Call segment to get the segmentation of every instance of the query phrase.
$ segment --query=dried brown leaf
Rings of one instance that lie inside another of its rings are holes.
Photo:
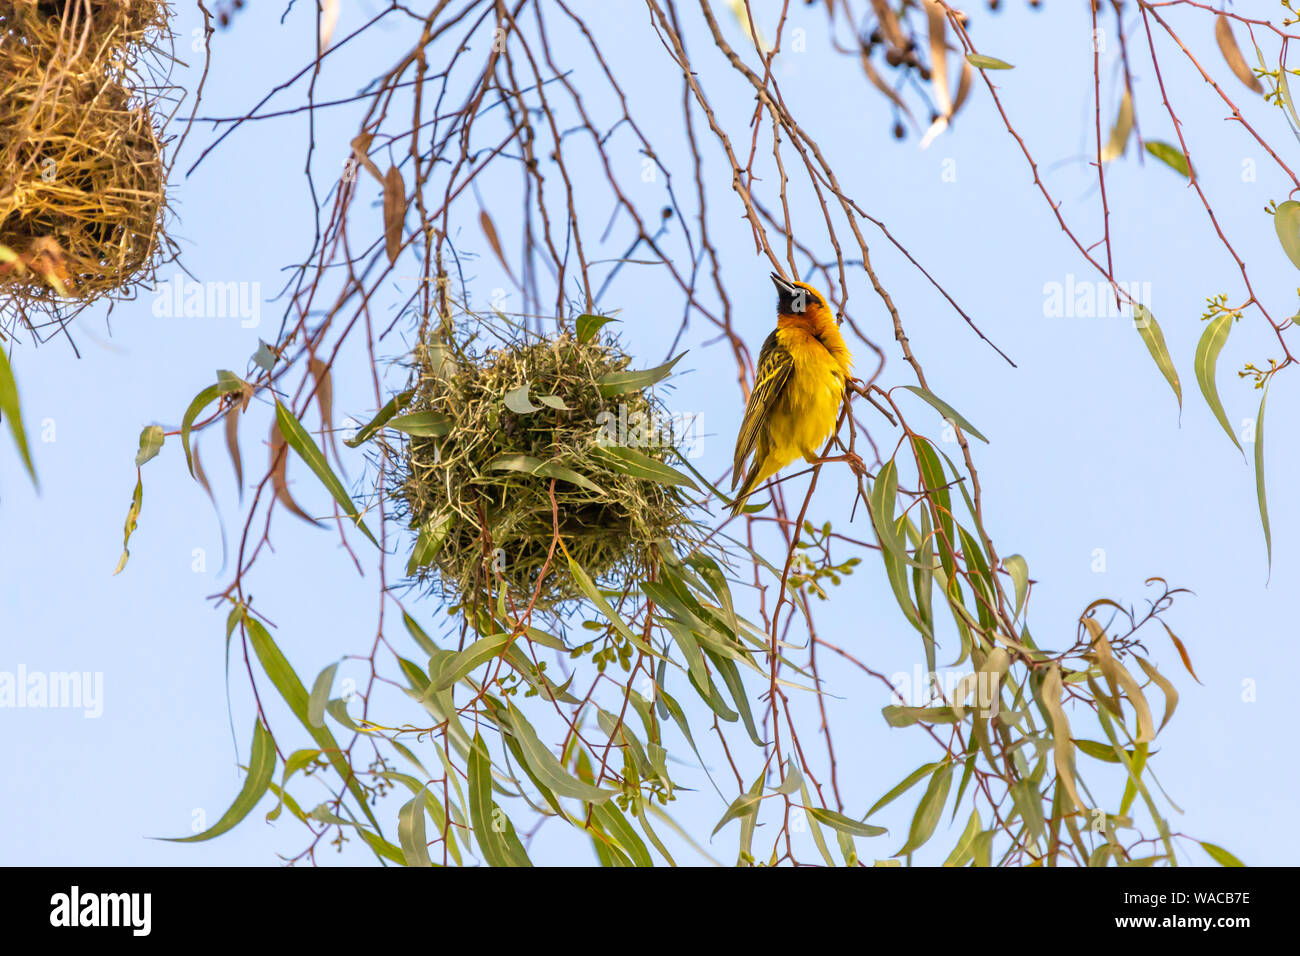
[[[906,39],[897,16],[887,0],[871,0],[873,9],[877,16],[881,33],[891,47],[901,51],[904,47]]]
[[[496,230],[493,221],[487,211],[483,209],[480,213],[480,224],[483,232],[491,248],[508,276],[514,282],[514,276],[506,259]]]
[[[1182,641],[1177,637],[1167,624],[1162,621],[1161,622],[1179,653],[1184,666],[1197,682],[1201,683],[1193,668],[1188,652]]]
[[[316,382],[316,389],[315,396],[320,412],[323,429],[328,431],[332,424],[332,381],[329,368],[322,360],[313,356],[309,361],[309,368]]]
[[[243,477],[242,458],[238,438],[238,423],[241,407],[237,404],[232,406],[226,414],[225,423],[225,435],[227,448],[234,468],[240,498],[242,502],[243,488]]]
[[[391,166],[384,178],[383,205],[386,251],[390,264],[395,262],[401,250],[403,225],[406,212],[406,196],[404,184],[400,170],[395,166]]]
[[[946,17],[942,6],[934,0],[925,0],[925,8],[928,20],[930,53],[931,59],[931,83],[937,110],[942,118],[950,118],[954,112],[952,99],[948,84],[946,33]]]
[[[199,454],[199,449],[198,444],[196,441],[193,448],[194,470],[196,479],[215,506],[215,496],[213,491],[204,471]]]
[[[1254,92],[1262,95],[1264,91],[1263,86],[1248,65],[1234,37],[1230,22],[1226,16],[1220,14],[1216,17],[1215,30],[1216,40],[1226,62],[1236,77]]]
[[[969,62],[963,57],[961,61],[962,65],[962,70],[956,95],[952,109],[954,117],[968,97],[972,86],[974,70]]]
[[[373,139],[373,134],[363,133],[353,139],[350,144],[354,155],[357,160],[379,183],[383,184],[385,180],[383,175],[368,154],[370,144]]]
[[[313,356],[309,361],[309,368],[316,382],[315,396],[321,416],[322,434],[333,450],[335,458],[341,464],[333,422],[332,378],[329,366],[323,361]]]
[[[287,468],[288,446],[281,433],[277,422],[273,422],[271,430],[271,476],[275,497],[293,514],[314,525],[320,524],[300,508],[289,493],[287,486]]]

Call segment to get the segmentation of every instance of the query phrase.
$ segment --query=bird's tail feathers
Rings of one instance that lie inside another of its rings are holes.
[[[764,463],[761,459],[756,459],[749,470],[739,491],[735,496],[729,508],[730,515],[734,517],[738,515],[752,493],[771,474],[771,470],[766,470],[762,467]]]

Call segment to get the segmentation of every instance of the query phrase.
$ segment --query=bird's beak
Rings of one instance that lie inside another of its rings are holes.
[[[783,296],[793,296],[799,291],[798,288],[775,272],[771,272],[770,276],[779,293]]]
[[[790,315],[801,314],[806,311],[808,303],[808,294],[806,290],[785,279],[773,271],[770,275],[778,293],[778,314],[783,315]]]

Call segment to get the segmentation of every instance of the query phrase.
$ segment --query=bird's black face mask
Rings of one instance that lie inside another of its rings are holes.
[[[807,290],[797,286],[775,273],[771,273],[771,278],[778,292],[778,312],[787,315],[795,315],[804,313],[810,306],[816,302],[816,297]]]

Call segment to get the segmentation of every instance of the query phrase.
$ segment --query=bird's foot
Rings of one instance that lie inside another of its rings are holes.
[[[817,460],[818,464],[834,462],[844,462],[848,464],[855,475],[859,477],[865,477],[869,474],[866,467],[860,456],[852,452],[848,452],[841,455],[823,457]]]

